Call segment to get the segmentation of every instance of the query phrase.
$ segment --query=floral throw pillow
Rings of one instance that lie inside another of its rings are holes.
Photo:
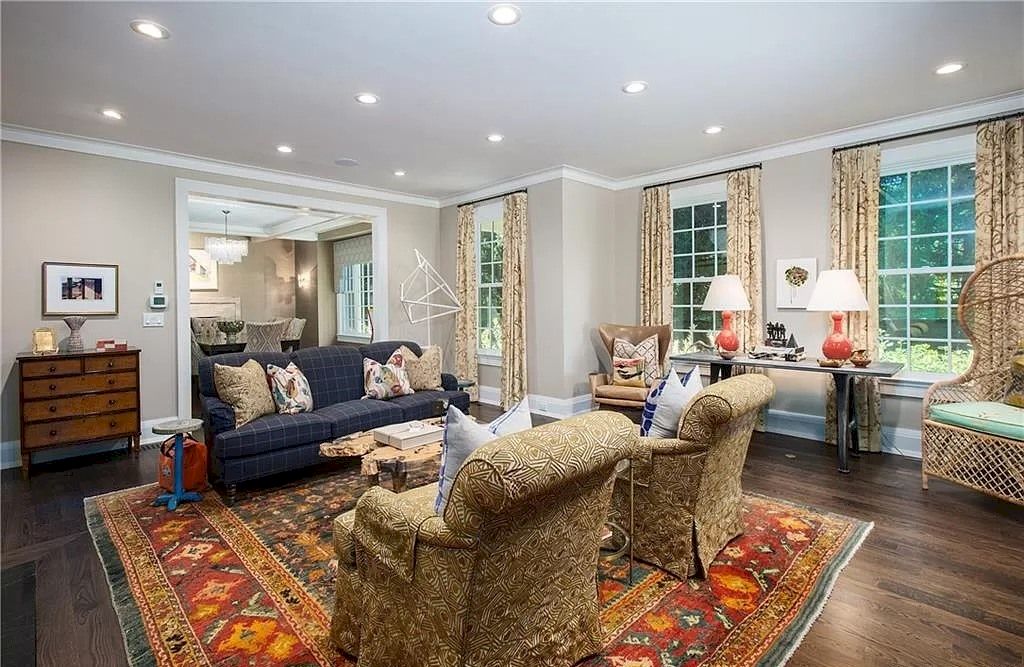
[[[627,340],[620,338],[614,340],[612,358],[639,359],[643,360],[643,386],[653,386],[662,376],[659,357],[659,347],[657,335],[652,335],[635,345]]]
[[[308,380],[299,368],[293,363],[289,363],[285,369],[272,364],[267,364],[267,374],[270,380],[271,390],[279,414],[296,414],[302,412],[309,412],[313,410],[314,405]]]
[[[414,393],[407,374],[403,355],[396,351],[388,360],[387,364],[382,364],[370,358],[364,358],[364,383],[366,398],[379,399],[386,399]]]

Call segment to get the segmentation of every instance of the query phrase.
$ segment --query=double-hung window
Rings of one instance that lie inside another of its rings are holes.
[[[373,305],[373,273],[371,235],[336,241],[334,247],[337,307],[337,331],[340,338],[369,338],[371,331],[368,311]]]
[[[479,206],[475,210],[477,237],[478,328],[477,335],[478,351],[483,358],[494,357],[501,355],[502,332],[501,334],[503,277],[502,272],[503,250],[503,216],[502,201],[497,201]]]
[[[685,188],[672,192],[673,266],[673,352],[694,351],[698,341],[710,344],[714,334],[722,325],[719,313],[701,309],[712,278],[726,273],[726,239],[727,209],[724,182]]]
[[[886,167],[883,153],[883,169],[880,181],[878,262],[879,330],[880,357],[885,360],[903,363],[907,371],[923,373],[958,373],[967,369],[972,355],[971,346],[957,320],[957,304],[960,292],[975,264],[974,165],[971,155],[939,157],[911,167]]]

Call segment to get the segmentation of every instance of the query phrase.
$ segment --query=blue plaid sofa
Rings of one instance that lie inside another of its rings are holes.
[[[422,350],[416,343],[408,341],[382,341],[358,348],[334,346],[299,349],[291,353],[265,352],[223,354],[200,359],[198,370],[199,390],[212,479],[225,485],[231,495],[236,484],[324,462],[318,451],[321,443],[356,432],[404,421],[427,418],[435,414],[437,401],[449,401],[464,411],[468,410],[470,399],[467,393],[458,390],[456,377],[442,374],[443,391],[423,391],[389,400],[364,399],[363,358],[367,357],[383,363],[402,344],[418,355]],[[306,413],[265,415],[236,429],[233,408],[219,398],[213,379],[213,364],[238,366],[253,358],[262,365],[273,364],[284,368],[293,361],[309,380],[315,410]]]

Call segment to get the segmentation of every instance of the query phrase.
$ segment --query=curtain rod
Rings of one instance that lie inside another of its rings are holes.
[[[930,135],[931,134],[965,128],[988,122],[992,122],[1015,117],[1024,114],[1024,109],[1020,109],[1013,112],[967,122],[963,122],[939,127],[932,129],[917,131],[893,136],[882,139],[878,139],[844,146],[836,147],[832,149],[832,153],[878,144]]]
[[[505,197],[510,195],[522,193],[526,195],[527,189],[525,188],[515,190],[490,196],[457,205],[457,208],[464,206],[474,205],[488,201]]]
[[[642,188],[645,190],[665,186],[678,184],[690,181],[724,175],[737,171],[755,168],[760,169],[763,165],[759,162],[756,163],[730,169],[689,177],[686,178],[649,185]]]

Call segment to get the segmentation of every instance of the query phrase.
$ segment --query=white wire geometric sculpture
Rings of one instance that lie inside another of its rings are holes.
[[[462,306],[451,287],[423,255],[415,248],[416,267],[400,285],[400,300],[411,324],[426,322],[427,330],[427,345],[431,345],[431,332],[430,321],[444,316],[453,315],[461,310]]]

